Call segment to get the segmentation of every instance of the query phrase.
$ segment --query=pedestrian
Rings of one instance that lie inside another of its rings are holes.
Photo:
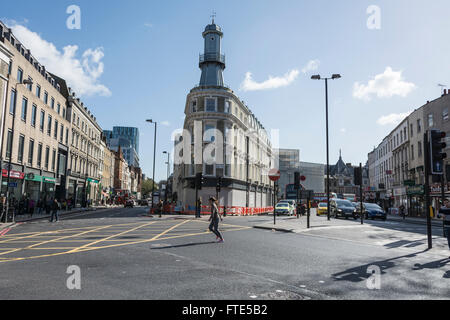
[[[212,196],[209,200],[211,208],[211,215],[209,219],[210,223],[209,230],[215,234],[219,243],[223,243],[224,242],[224,238],[223,237],[218,229],[219,223],[219,218],[221,222],[223,219],[221,215],[220,214],[217,204],[217,200],[213,197]]]
[[[450,199],[448,198],[447,197],[444,201],[444,205],[446,205],[440,209],[438,216],[439,218],[443,218],[444,220],[444,236],[446,236],[448,241],[449,251],[450,249]]]
[[[306,213],[306,207],[303,203],[301,206],[301,216],[304,216]]]
[[[196,218],[201,218],[201,211],[202,203],[202,199],[203,198],[199,197],[196,203]]]
[[[157,205],[157,208],[160,219],[162,217],[163,203],[163,202],[164,201],[160,200]]]
[[[51,214],[51,218],[50,222],[54,222],[53,221],[55,217],[56,222],[58,222],[58,216],[59,204],[56,198],[55,197],[51,205],[51,210],[52,210]]]
[[[403,218],[404,219],[406,218],[405,211],[405,207],[403,204],[399,207],[400,213],[400,214]]]
[[[29,211],[31,219],[34,213],[35,207],[35,201],[32,199],[30,199],[29,202]]]

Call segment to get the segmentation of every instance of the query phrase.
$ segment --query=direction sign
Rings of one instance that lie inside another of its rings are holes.
[[[17,188],[18,186],[17,182],[10,182],[8,185],[9,188]]]
[[[279,180],[281,175],[280,170],[276,169],[272,169],[270,170],[268,175],[270,180],[275,182]]]

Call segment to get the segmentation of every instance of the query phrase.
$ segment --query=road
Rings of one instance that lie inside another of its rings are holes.
[[[435,249],[426,251],[426,226],[395,222],[369,221],[363,226],[353,221],[338,221],[334,227],[314,228],[298,233],[277,232],[252,228],[257,224],[273,220],[272,216],[242,217],[227,217],[221,226],[225,239],[225,244],[215,243],[215,238],[208,230],[207,218],[197,219],[182,216],[146,217],[147,208],[125,209],[121,208],[74,215],[54,224],[42,221],[18,225],[0,239],[0,299],[150,299],[251,300],[274,299],[290,300],[331,299],[448,299],[450,295],[450,254],[438,227],[434,232]],[[70,265],[79,267],[81,289],[68,289],[67,282],[72,275]],[[382,271],[373,283],[377,289],[370,290],[368,285],[369,269]],[[303,217],[298,223],[306,223]]]

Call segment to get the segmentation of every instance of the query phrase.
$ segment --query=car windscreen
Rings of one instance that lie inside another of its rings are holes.
[[[350,201],[342,200],[336,200],[336,202],[337,206],[342,207],[353,207],[352,203]]]
[[[281,204],[277,204],[276,207],[277,208],[288,208],[288,203],[279,203]]]
[[[367,203],[365,205],[366,208],[371,209],[376,209],[381,210],[383,209],[379,206],[375,204],[371,204]]]

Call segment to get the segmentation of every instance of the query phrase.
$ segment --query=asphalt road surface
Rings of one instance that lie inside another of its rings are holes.
[[[147,217],[148,208],[112,209],[73,215],[53,224],[45,220],[17,225],[0,239],[0,299],[182,299],[219,300],[223,299],[244,300],[279,299],[283,300],[342,299],[448,299],[450,295],[450,254],[439,229],[435,227],[434,238],[436,248],[426,251],[426,226],[395,222],[369,221],[363,226],[354,221],[340,222],[335,227],[311,229],[300,233],[286,233],[252,228],[255,224],[273,220],[271,216],[243,217],[227,217],[221,226],[226,242],[220,245],[209,231],[207,218],[197,219],[179,216]],[[306,223],[303,217],[298,223]]]

